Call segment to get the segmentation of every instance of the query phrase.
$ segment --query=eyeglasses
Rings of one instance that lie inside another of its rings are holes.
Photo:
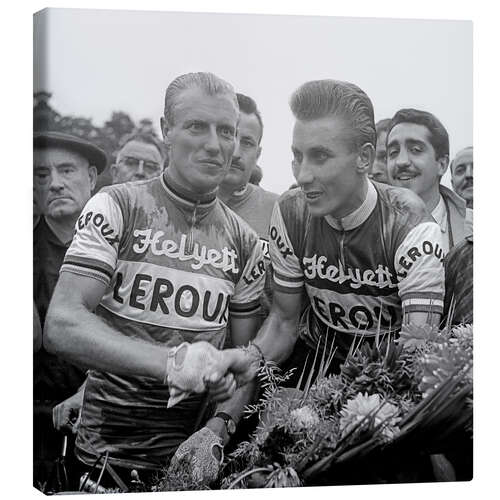
[[[131,169],[138,170],[141,164],[145,171],[153,173],[161,169],[161,165],[157,162],[140,159],[134,157],[126,156],[121,159],[119,163],[122,164]]]

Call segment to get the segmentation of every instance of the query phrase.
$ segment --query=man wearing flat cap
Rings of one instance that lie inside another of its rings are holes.
[[[72,240],[75,224],[85,204],[90,198],[96,183],[97,175],[104,170],[107,160],[105,152],[87,141],[77,137],[55,132],[35,133],[33,140],[33,161],[34,223],[33,248],[34,280],[33,285],[34,301],[43,326],[49,303],[58,278],[64,256]],[[48,480],[54,460],[60,452],[61,444],[61,436],[54,431],[52,424],[52,407],[74,393],[84,380],[85,371],[60,359],[41,348],[34,356],[34,484],[38,485]]]

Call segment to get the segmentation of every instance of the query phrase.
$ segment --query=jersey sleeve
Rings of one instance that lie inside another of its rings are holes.
[[[256,235],[251,240],[251,248],[240,278],[236,284],[234,293],[229,304],[229,310],[232,317],[245,317],[252,316],[258,313],[260,308],[260,300],[264,289],[265,279],[265,263],[260,242]]]
[[[403,239],[395,254],[395,267],[399,282],[399,293],[404,313],[418,312],[443,314],[444,289],[444,269],[443,265],[444,253],[441,242],[441,232],[439,226],[433,222],[423,222],[414,227]]]
[[[90,199],[76,223],[75,228],[75,235],[67,252],[60,272],[68,272],[93,278],[109,286],[116,266],[118,251],[118,247],[123,231],[123,215],[116,201],[107,193],[100,192]]]
[[[269,236],[269,251],[272,265],[274,285],[276,290],[286,293],[301,293],[304,285],[304,276],[301,268],[299,259],[296,254],[287,230],[285,222],[282,215],[279,203],[276,203],[272,213]]]

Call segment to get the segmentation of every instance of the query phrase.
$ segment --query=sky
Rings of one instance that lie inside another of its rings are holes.
[[[236,90],[254,97],[262,114],[264,127],[260,165],[265,173],[261,185],[270,191],[283,192],[294,182],[291,170],[291,142],[293,119],[288,102],[293,91],[305,81],[327,78],[349,81],[361,87],[373,101],[376,120],[391,117],[399,108],[410,107],[430,111],[440,119],[449,132],[451,158],[461,148],[472,145],[472,25],[471,21],[413,20],[309,16],[238,14],[207,14],[106,10],[50,9],[36,19],[35,42],[34,90],[47,90],[53,93],[51,104],[60,113],[89,117],[99,127],[115,111],[126,111],[135,122],[145,117],[152,119],[158,131],[165,89],[176,76],[190,71],[210,71],[230,82]],[[449,186],[449,172],[442,181]]]

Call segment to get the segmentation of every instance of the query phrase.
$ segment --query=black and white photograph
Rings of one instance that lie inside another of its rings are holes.
[[[44,494],[145,493],[328,486],[334,496],[344,486],[471,482],[475,476],[473,419],[473,239],[474,189],[473,160],[473,20],[155,11],[117,9],[47,8],[33,13],[33,443],[32,486]]]

